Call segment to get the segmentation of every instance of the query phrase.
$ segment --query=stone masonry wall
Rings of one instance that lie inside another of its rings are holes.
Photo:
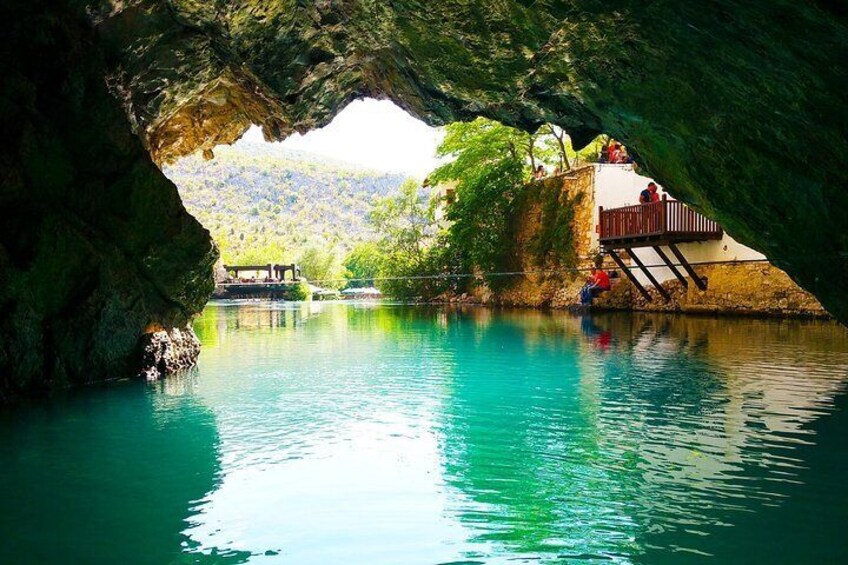
[[[575,279],[574,275],[566,272],[556,273],[561,267],[549,261],[541,266],[530,250],[533,237],[539,231],[543,216],[541,199],[530,194],[526,210],[522,211],[519,219],[517,248],[520,270],[531,274],[517,277],[509,287],[496,293],[481,285],[475,294],[477,300],[505,305],[543,307],[550,306],[563,288],[571,288]],[[576,202],[572,233],[574,248],[578,258],[578,266],[586,266],[591,254],[591,234],[586,226],[592,225],[594,169],[590,166],[565,174],[533,182],[527,190],[561,190],[561,200]],[[583,198],[576,199],[579,194]]]
[[[624,276],[615,282],[610,293],[603,295],[596,300],[595,307],[601,309],[749,315],[797,317],[830,317],[815,297],[802,289],[784,272],[766,262],[703,266],[695,268],[699,275],[708,279],[707,290],[703,292],[690,282],[687,290],[678,280],[668,281],[662,285],[672,297],[668,303],[650,286],[646,287],[653,298],[649,303]]]

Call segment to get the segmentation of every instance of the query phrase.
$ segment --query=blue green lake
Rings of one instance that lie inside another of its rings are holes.
[[[628,314],[577,316],[563,313],[355,304],[265,302],[209,305],[195,327],[204,347],[197,370],[156,383],[116,382],[0,410],[0,563],[256,563],[378,565],[608,563],[832,563],[848,561],[848,333],[834,323]]]

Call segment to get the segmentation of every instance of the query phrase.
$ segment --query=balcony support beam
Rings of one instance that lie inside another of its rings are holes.
[[[607,249],[607,252],[618,266],[625,274],[631,282],[648,302],[652,302],[652,299],[650,295],[647,291],[633,274],[628,266],[625,265],[623,261],[613,249]]]
[[[653,249],[657,254],[663,261],[672,272],[679,281],[684,288],[688,289],[688,280],[684,277],[662,249],[660,246],[653,246]]]
[[[707,288],[706,280],[698,275],[674,243],[670,243],[669,248],[690,277],[696,285],[701,291],[705,291]]]
[[[666,289],[664,289],[650,271],[633,251],[628,248],[627,252],[633,262],[638,266],[653,285],[662,296],[667,303],[672,299]]]

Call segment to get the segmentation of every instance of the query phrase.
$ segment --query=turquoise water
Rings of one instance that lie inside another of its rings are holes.
[[[330,304],[257,303],[241,305],[210,305],[195,326],[205,345],[197,371],[159,383],[119,382],[0,412],[0,563],[254,563],[399,565],[561,563],[834,563],[848,558],[848,334],[832,323],[788,321],[721,320],[654,315],[604,315],[591,318],[533,312]]]

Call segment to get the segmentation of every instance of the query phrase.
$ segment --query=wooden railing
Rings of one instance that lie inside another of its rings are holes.
[[[599,240],[603,243],[615,240],[637,239],[641,238],[660,239],[666,237],[678,240],[690,239],[695,240],[720,239],[724,233],[718,223],[691,209],[681,202],[664,199],[660,201],[605,210],[602,206],[599,210]]]

